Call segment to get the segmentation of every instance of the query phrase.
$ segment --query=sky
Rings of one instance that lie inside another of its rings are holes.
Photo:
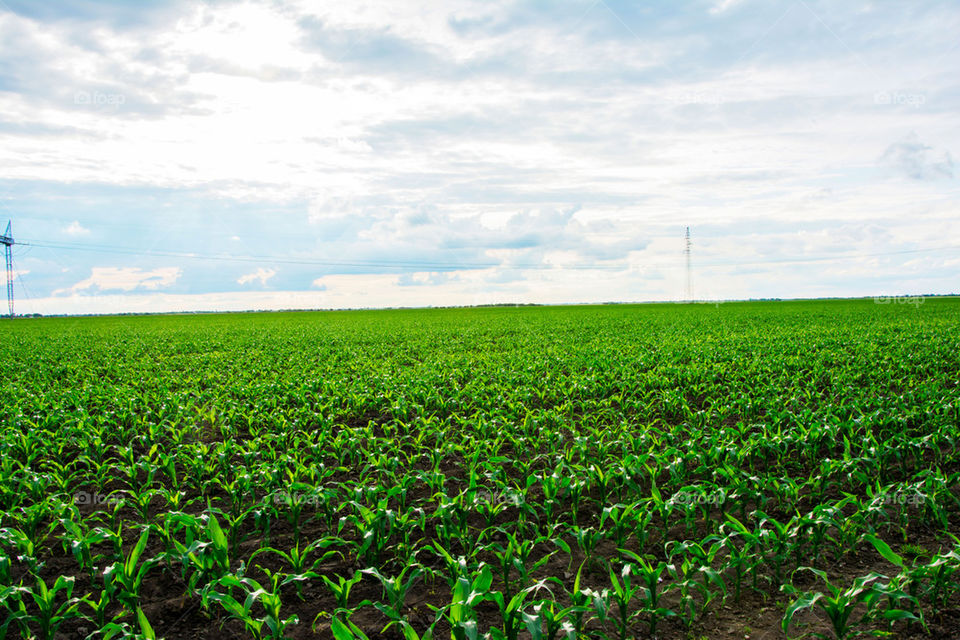
[[[688,298],[684,232],[690,227],[692,296],[697,300],[960,293],[960,168],[960,5],[954,1],[672,0],[260,2],[0,0],[0,218],[13,220],[15,283],[18,313],[87,313],[676,300]]]

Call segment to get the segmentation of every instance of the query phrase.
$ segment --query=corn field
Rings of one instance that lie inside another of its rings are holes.
[[[454,309],[40,319],[4,323],[0,344],[0,638],[292,638],[503,639],[754,638],[960,638],[960,301],[940,297],[919,305],[877,305],[873,300],[664,305]]]

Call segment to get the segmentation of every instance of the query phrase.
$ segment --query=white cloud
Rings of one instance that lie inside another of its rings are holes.
[[[148,271],[133,267],[94,267],[90,277],[81,281],[66,289],[54,290],[53,295],[59,295],[67,293],[75,293],[94,288],[100,291],[109,291],[113,290],[130,291],[137,289],[156,290],[174,284],[182,274],[182,270],[178,267],[171,267],[159,268]]]
[[[359,206],[349,198],[345,197],[332,197],[323,199],[313,198],[308,206],[308,220],[312,223],[319,223],[325,220],[348,216],[348,215],[361,213]]]
[[[450,295],[449,302],[495,298],[529,266],[674,264],[684,224],[694,227],[696,259],[737,259],[816,255],[833,249],[837,221],[888,231],[855,247],[862,254],[943,244],[960,191],[952,158],[960,147],[960,130],[956,126],[958,57],[942,56],[953,45],[960,9],[944,2],[891,3],[864,13],[862,3],[834,5],[818,0],[790,8],[740,0],[713,0],[662,10],[638,11],[626,4],[543,5],[494,1],[321,3],[284,0],[270,3],[176,4],[147,21],[39,19],[0,10],[0,59],[10,59],[10,91],[0,91],[0,163],[13,183],[50,185],[49,228],[24,237],[90,235],[82,219],[105,246],[136,247],[148,253],[268,254],[288,259],[240,276],[211,262],[194,261],[176,290],[197,293],[269,286],[282,291],[308,287],[317,274],[294,263],[324,260],[361,266],[326,269],[350,273],[383,267],[388,281],[407,284],[394,293],[371,285],[387,305],[396,297]],[[151,276],[157,255],[137,260],[143,271],[96,268],[97,253],[32,252],[23,258],[50,261],[32,266],[37,293],[159,289],[167,276]],[[676,290],[642,280],[607,278],[601,299],[670,299]],[[439,267],[502,264],[490,277],[461,292]],[[582,300],[575,269],[558,270],[549,277],[556,282],[555,301]],[[753,292],[744,278],[702,287],[733,295]],[[124,191],[144,193],[136,207],[109,208]],[[198,213],[211,201],[227,202],[233,216]],[[93,273],[86,281],[54,273],[66,259],[73,274]],[[812,292],[783,278],[784,295]],[[910,180],[884,180],[878,164]],[[346,306],[377,303],[354,292]],[[333,283],[325,276],[314,281],[312,294]],[[63,228],[61,210],[80,218]],[[21,210],[39,209],[28,193]]]
[[[276,275],[276,269],[271,269],[259,268],[255,271],[244,275],[237,279],[237,283],[242,285],[250,283],[255,281],[259,281],[261,285],[265,285],[267,281]]]
[[[920,141],[916,133],[912,132],[902,140],[888,146],[880,160],[901,174],[916,180],[952,179],[954,175],[954,162],[949,152],[943,149],[937,149]]]
[[[742,2],[742,0],[719,0],[713,5],[709,11],[712,14],[718,14],[724,12]]]
[[[90,230],[84,227],[76,219],[63,229],[64,233],[73,236],[84,236],[90,234]]]

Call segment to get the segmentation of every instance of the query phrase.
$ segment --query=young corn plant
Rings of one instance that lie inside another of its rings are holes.
[[[587,607],[572,605],[562,608],[557,605],[553,600],[547,599],[538,602],[530,610],[522,612],[522,618],[526,629],[530,634],[532,640],[557,640],[561,638],[568,640],[575,640],[578,636],[578,629],[571,620],[576,614],[581,614],[587,611]]]
[[[544,472],[541,482],[544,498],[543,504],[545,520],[553,523],[555,514],[564,502],[561,500],[569,494],[570,486],[572,481],[571,476],[566,473],[562,462],[553,469],[552,473],[548,474]]]
[[[670,526],[670,519],[674,509],[674,502],[671,500],[664,500],[662,495],[656,482],[656,473],[650,467],[645,465],[650,477],[651,482],[650,491],[651,495],[643,500],[647,503],[647,508],[650,513],[656,516],[660,526],[660,534],[662,539],[667,540]]]
[[[671,563],[668,567],[668,572],[673,580],[673,588],[679,592],[680,598],[678,616],[687,631],[718,595],[726,596],[726,587],[720,575],[712,566],[715,557],[721,548],[717,537],[712,536],[703,541],[708,544],[707,550],[699,543],[688,541],[674,544],[668,543],[666,554]]]
[[[368,635],[364,632],[348,617],[334,617],[331,622],[330,630],[334,640],[370,640]],[[419,636],[409,624],[403,627],[404,636],[404,640],[432,640],[432,626],[424,636]]]
[[[763,563],[762,542],[759,535],[749,529],[742,522],[728,513],[726,526],[733,530],[722,540],[723,547],[729,552],[726,566],[734,572],[734,592],[736,601],[740,602],[742,578],[749,572],[751,580],[751,586],[754,591],[759,591],[759,569]]]
[[[801,593],[787,608],[781,624],[784,634],[788,632],[798,612],[815,607],[819,608],[829,620],[835,640],[846,640],[866,633],[866,629],[860,630],[858,626],[874,618],[881,597],[896,600],[911,599],[908,595],[880,582],[885,576],[875,573],[856,578],[849,588],[843,589],[831,583],[824,571],[808,567],[800,567],[795,571],[810,571],[820,578],[828,589],[826,593],[817,591]],[[915,621],[919,619],[904,609],[888,608],[880,615],[889,622],[904,620]],[[791,585],[787,584],[780,588],[789,595],[797,595],[798,591]],[[818,632],[813,632],[813,636],[827,640],[831,636]],[[859,607],[863,612],[858,618],[853,616]]]
[[[144,487],[136,490],[128,491],[128,496],[127,503],[137,510],[139,516],[142,522],[151,522],[150,510],[153,502],[160,494],[157,489]]]
[[[696,570],[705,591],[710,592],[711,586],[721,591],[725,594],[726,588],[721,575],[713,567],[717,557],[723,546],[721,537],[711,535],[699,542],[689,540],[677,543],[671,541],[665,547],[666,554],[669,560],[673,561],[674,556],[678,556],[684,561],[688,561]]]
[[[125,609],[111,616],[110,611],[115,609],[114,605],[115,601],[115,594],[117,587],[113,581],[109,580],[105,580],[102,588],[99,593],[99,597],[95,600],[89,594],[83,597],[83,601],[89,608],[91,612],[88,616],[98,628],[103,628],[122,617],[127,613]]]
[[[149,528],[145,528],[127,557],[104,569],[104,583],[110,585],[118,600],[131,609],[135,609],[139,605],[140,595],[145,577],[152,567],[159,563],[159,558],[148,559],[141,563],[140,559],[147,546],[150,530]]]
[[[241,570],[239,575],[226,575],[208,584],[202,591],[202,603],[205,608],[209,608],[210,604],[218,604],[225,610],[229,617],[240,621],[248,632],[259,640],[269,639],[284,640],[287,630],[299,623],[299,618],[295,615],[285,618],[281,615],[282,603],[279,590],[289,583],[300,580],[301,576],[288,576],[284,578],[282,574],[266,572],[269,581],[265,587],[252,578],[242,576]],[[239,591],[243,600],[242,605],[232,594],[234,590]],[[257,604],[264,615],[258,616],[254,611]]]
[[[122,622],[112,622],[106,625],[102,625],[99,631],[101,635],[102,640],[111,640],[114,638],[120,638],[124,640],[156,640],[156,634],[143,611],[139,606],[136,610],[136,614],[138,622],[139,634],[128,623]]]
[[[432,571],[433,575],[442,577],[447,583],[452,591],[461,577],[469,577],[472,571],[478,569],[478,563],[469,564],[466,556],[459,556],[455,558],[442,546],[436,542],[423,548],[430,552],[442,561],[443,565],[443,570],[436,570]]]
[[[18,622],[24,637],[31,637],[30,626],[35,627],[38,631],[38,637],[44,640],[54,640],[62,624],[66,621],[80,616],[79,610],[82,600],[73,596],[75,581],[74,577],[59,576],[49,588],[41,577],[36,577],[32,587],[21,586],[9,588],[15,590],[4,594],[4,600],[17,594],[15,601],[18,607],[9,615]],[[37,613],[29,613],[24,596],[30,596]],[[10,623],[9,619],[4,627]]]
[[[574,633],[574,637],[580,637],[584,630],[585,625],[587,621],[585,614],[596,608],[593,604],[593,590],[581,588],[581,576],[586,562],[582,562],[577,571],[572,588],[568,593],[572,607],[569,613],[569,624],[572,628]]]
[[[234,558],[240,556],[240,545],[250,534],[243,535],[247,528],[244,525],[247,520],[252,517],[256,508],[255,506],[250,506],[245,509],[232,509],[228,512],[224,512],[219,509],[210,509],[209,513],[223,518],[223,523],[228,542],[228,556]]]
[[[94,580],[98,565],[106,558],[103,554],[94,554],[92,549],[95,545],[105,542],[111,541],[111,535],[101,528],[85,531],[75,520],[63,518],[59,521],[65,532],[61,538],[64,551],[70,551],[77,562],[81,571],[87,573],[90,580]]]
[[[187,522],[188,539],[193,539],[188,546],[174,539],[175,554],[186,570],[190,570],[187,581],[188,588],[191,592],[229,573],[231,568],[229,553],[229,543],[214,513],[207,513],[203,517]]]
[[[687,558],[682,558],[679,564],[675,562],[668,566],[668,571],[673,583],[673,589],[679,592],[679,601],[677,605],[677,616],[685,630],[689,633],[694,623],[708,603],[711,595],[696,579],[696,566]],[[698,591],[703,600],[702,604],[697,598]]]
[[[21,530],[14,528],[4,528],[0,530],[0,548],[7,550],[17,561],[26,565],[29,571],[36,574],[45,564],[37,559],[37,548],[33,539]]]
[[[571,531],[575,542],[578,548],[583,555],[588,566],[588,570],[599,569],[602,565],[601,560],[596,557],[599,544],[606,539],[605,533],[592,527],[584,527],[574,526]]]
[[[925,570],[928,577],[928,595],[935,612],[947,608],[952,593],[960,593],[960,553],[960,542],[955,535],[949,534],[955,544],[954,548],[946,552],[939,553],[926,565]]]
[[[332,593],[336,600],[337,610],[348,610],[350,595],[352,588],[362,580],[363,575],[361,570],[357,570],[349,579],[334,573],[335,582],[325,575],[321,575],[322,580],[330,592]]]
[[[486,528],[490,528],[494,527],[497,520],[501,515],[506,513],[511,503],[492,492],[480,490],[473,493],[471,501],[469,502],[470,508],[478,513],[484,518]]]
[[[641,607],[638,613],[647,614],[649,634],[655,636],[659,621],[664,618],[676,616],[676,612],[668,608],[662,606],[660,601],[663,591],[660,584],[663,580],[665,570],[669,576],[668,564],[661,561],[655,563],[628,550],[620,549],[632,562],[627,562],[621,574],[624,581],[618,582],[611,569],[610,574],[615,596],[619,608],[621,602],[628,603],[635,595],[639,596]],[[632,586],[632,577],[634,573],[639,579],[640,585],[636,587]],[[626,629],[621,625],[621,630]],[[629,571],[625,567],[630,567]],[[623,613],[621,609],[621,618]]]
[[[396,511],[388,509],[386,500],[381,500],[376,509],[370,509],[355,501],[348,503],[356,512],[340,518],[338,529],[338,536],[348,522],[352,525],[360,538],[360,542],[354,545],[356,558],[368,566],[376,566],[380,564],[390,544],[390,539],[394,529],[396,518]]]
[[[299,543],[300,523],[304,509],[311,503],[315,501],[314,495],[315,491],[313,487],[304,483],[294,482],[288,490],[275,493],[273,497],[274,504],[278,506],[284,515],[293,532],[295,545]]]
[[[792,521],[782,523],[767,514],[757,511],[754,516],[759,520],[758,529],[758,536],[767,560],[773,567],[773,576],[774,584],[782,584],[784,580],[784,570],[792,548],[801,542],[795,534]],[[764,526],[770,524],[769,528]]]
[[[399,510],[396,520],[396,527],[399,537],[396,546],[395,552],[398,557],[409,557],[415,555],[417,545],[421,539],[418,535],[423,533],[426,528],[426,513],[422,508],[413,507],[406,510]]]
[[[437,609],[433,607],[438,615],[443,617],[449,625],[451,630],[451,640],[477,640],[479,633],[476,608],[482,602],[490,596],[493,576],[489,566],[482,564],[469,576],[461,576],[454,587],[450,604],[443,608]]]
[[[365,569],[362,573],[373,576],[379,580],[382,586],[383,593],[387,600],[385,604],[380,602],[374,603],[374,607],[380,611],[390,622],[382,629],[381,633],[385,633],[391,626],[398,625],[405,629],[408,622],[404,610],[408,593],[424,574],[424,569],[415,563],[411,562],[405,565],[398,575],[393,577],[386,577],[375,568]]]
[[[633,584],[633,576],[634,566],[628,563],[622,566],[619,578],[610,567],[609,576],[612,590],[605,590],[608,600],[617,606],[617,615],[612,617],[616,625],[617,637],[621,640],[625,640],[632,635],[631,629],[633,620],[648,611],[647,607],[631,611],[631,602],[643,587]],[[656,617],[650,617],[650,634],[654,635],[656,628]]]
[[[511,600],[518,591],[530,586],[531,574],[547,563],[550,558],[557,552],[552,551],[532,561],[533,553],[538,544],[547,542],[547,538],[541,536],[536,538],[523,540],[501,528],[497,528],[506,540],[505,545],[497,542],[489,544],[489,549],[496,558],[507,599]],[[510,575],[515,571],[518,578],[516,587]]]
[[[492,640],[517,640],[520,633],[526,626],[526,621],[523,614],[523,605],[528,596],[540,589],[542,585],[538,584],[522,590],[508,599],[500,591],[491,591],[486,598],[496,604],[502,621],[502,628],[492,628],[489,635]]]
[[[889,608],[883,613],[891,624],[901,619],[918,619],[925,626],[922,613],[919,609],[919,598],[924,579],[927,578],[927,567],[922,564],[918,565],[908,566],[902,556],[893,551],[887,543],[871,534],[866,534],[865,539],[870,542],[880,555],[900,569],[900,573],[891,585],[888,594]],[[890,594],[906,594],[909,608],[905,611],[910,615],[901,617],[897,614],[891,614],[890,611],[896,611],[895,602],[895,596]],[[903,586],[903,591],[898,587]]]
[[[261,554],[272,554],[284,560],[289,567],[292,574],[299,575],[305,578],[313,578],[319,576],[315,571],[317,567],[331,558],[342,555],[338,550],[327,548],[342,542],[339,538],[328,536],[314,541],[301,550],[297,541],[293,548],[286,552],[272,547],[262,547],[250,555],[247,562],[252,563],[254,558]],[[302,583],[296,582],[297,594],[302,600]],[[313,560],[309,561],[311,556],[315,556]]]
[[[643,503],[617,504],[602,508],[599,530],[608,530],[604,527],[609,525],[613,541],[618,548],[623,547],[630,533],[636,530],[637,512],[643,512]]]

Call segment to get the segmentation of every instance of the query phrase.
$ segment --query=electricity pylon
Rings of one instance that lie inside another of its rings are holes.
[[[14,240],[12,236],[11,221],[9,221],[4,233],[0,238],[0,244],[4,245],[4,249],[6,266],[7,292],[9,315],[12,320],[14,317],[14,296],[13,277],[12,248],[14,244]]]

